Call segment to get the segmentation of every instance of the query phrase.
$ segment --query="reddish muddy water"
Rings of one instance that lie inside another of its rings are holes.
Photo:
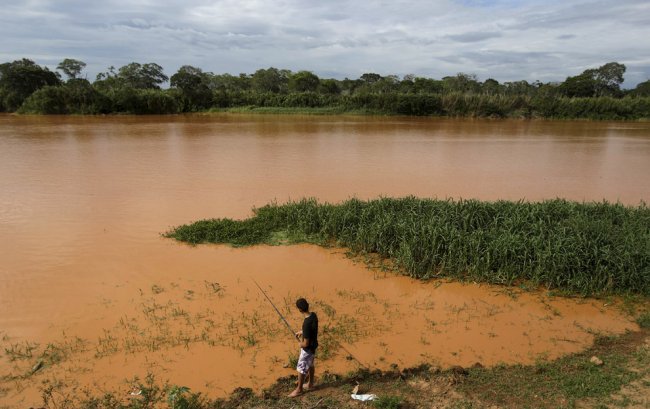
[[[425,362],[439,366],[531,362],[541,358],[554,358],[589,346],[594,332],[617,333],[636,327],[616,308],[600,300],[571,300],[483,285],[417,281],[366,268],[363,262],[346,258],[343,250],[303,245],[236,249],[224,246],[189,246],[160,237],[169,227],[202,218],[248,216],[253,206],[310,196],[326,201],[340,201],[350,197],[405,196],[532,200],[560,197],[576,200],[610,200],[635,205],[650,198],[650,123],[495,121],[399,118],[269,116],[37,117],[0,115],[0,406],[27,407],[40,404],[40,389],[54,384],[61,392],[79,395],[84,387],[96,394],[112,389],[126,396],[133,376],[144,378],[146,374],[214,396],[224,396],[236,386],[251,386],[257,391],[295,370],[285,367],[298,348],[250,278],[257,280],[297,329],[302,319],[292,306],[297,297],[306,296],[319,316],[321,328],[334,336],[322,336],[316,371],[346,372],[361,365],[388,370],[393,363],[403,368]],[[41,360],[45,363],[33,374],[31,368]]]

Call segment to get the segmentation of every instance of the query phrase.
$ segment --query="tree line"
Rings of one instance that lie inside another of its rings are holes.
[[[403,77],[366,73],[355,79],[321,78],[309,71],[294,72],[276,68],[260,69],[251,74],[215,74],[190,65],[183,66],[169,78],[157,63],[131,63],[118,68],[112,67],[96,76],[93,82],[81,76],[86,64],[76,59],[63,59],[54,72],[27,59],[0,64],[0,112],[11,112],[45,114],[100,114],[119,113],[142,114],[165,114],[236,108],[271,108],[304,109],[332,108],[336,111],[381,114],[540,118],[638,119],[650,117],[650,80],[641,83],[631,90],[620,89],[626,68],[624,64],[612,62],[590,69],[557,83],[518,81],[500,83],[492,78],[480,82],[476,75],[463,73],[438,79],[407,75]]]

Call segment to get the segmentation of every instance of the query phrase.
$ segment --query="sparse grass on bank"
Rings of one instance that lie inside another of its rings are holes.
[[[283,204],[271,204],[254,210],[253,217],[243,220],[219,219],[204,220],[177,227],[165,235],[189,243],[226,243],[236,246],[308,242],[323,245],[335,244],[349,248],[355,254],[374,253],[393,262],[400,270],[416,278],[449,277],[465,280],[511,285],[523,282],[583,295],[632,293],[650,295],[650,209],[644,204],[632,207],[609,203],[580,203],[557,199],[538,203],[502,201],[488,202],[473,200],[437,200],[409,197],[400,199],[384,198],[366,201],[354,199],[338,204],[318,203],[314,198]]]
[[[510,366],[499,366],[491,369],[469,368],[468,382],[459,385],[459,391],[479,401],[486,401],[500,406],[513,407],[574,407],[576,401],[583,399],[602,399],[615,393],[623,386],[641,378],[650,372],[650,352],[645,345],[638,350],[630,349],[631,345],[642,346],[648,331],[637,333],[630,333],[620,337],[598,337],[593,347],[584,352],[561,358],[552,362],[541,362],[533,366],[514,365]],[[597,365],[589,360],[594,356],[603,361],[603,365]],[[639,367],[647,369],[640,372],[635,371]]]
[[[212,108],[207,111],[207,113],[240,113],[281,114],[312,115],[334,115],[360,113],[361,112],[347,112],[341,107],[323,107],[319,108],[301,107],[268,107],[246,106],[244,107],[218,108]]]
[[[206,111],[207,114],[220,113],[243,114],[260,114],[283,115],[335,115],[374,116],[382,116],[401,115],[397,113],[389,113],[381,110],[368,108],[357,108],[341,106],[317,107],[268,107],[251,105],[250,106],[223,108],[212,108]]]
[[[395,368],[388,372],[361,370],[343,376],[326,373],[319,376],[317,389],[297,399],[286,398],[286,394],[292,389],[295,377],[282,378],[258,395],[248,388],[236,388],[228,398],[213,400],[186,387],[168,385],[150,376],[143,381],[133,380],[128,383],[138,385],[141,395],[126,397],[111,391],[98,396],[88,392],[74,397],[57,393],[56,385],[43,385],[44,408],[70,409],[142,409],[146,408],[197,409],[272,408],[278,409],[299,408],[353,408],[364,407],[387,408],[486,408],[496,405],[500,408],[531,408],[620,407],[647,402],[650,385],[646,381],[650,375],[650,331],[646,328],[638,332],[628,333],[619,337],[600,337],[589,350],[553,361],[527,366],[518,365],[484,368],[479,365],[469,368],[454,367],[445,371],[425,365],[410,369]],[[350,398],[351,389],[357,384],[361,385],[360,393],[375,393],[380,398],[373,403],[362,405]],[[619,395],[622,387],[632,388],[634,393]],[[591,356],[596,356],[604,363],[600,365],[591,362]]]

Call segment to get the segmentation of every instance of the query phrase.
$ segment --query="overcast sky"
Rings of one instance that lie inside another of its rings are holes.
[[[253,73],[256,69],[271,67],[312,71],[321,77],[356,78],[366,72],[401,75],[410,74],[439,78],[460,72],[477,74],[480,79],[562,81],[567,77],[612,61],[627,65],[625,88],[650,78],[650,0],[431,0],[427,1],[251,0],[0,0],[0,63],[25,57],[54,69],[63,58],[79,59],[89,64],[86,71],[89,79],[112,65],[119,67],[130,62],[155,62],[163,66],[167,75],[171,75],[182,65],[191,65],[216,73]]]

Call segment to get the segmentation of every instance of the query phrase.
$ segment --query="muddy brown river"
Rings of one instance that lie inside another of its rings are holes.
[[[279,377],[296,373],[288,365],[299,349],[251,279],[258,281],[296,328],[302,321],[292,303],[301,295],[308,299],[319,316],[323,334],[317,360],[317,376],[326,371],[343,373],[363,365],[371,368],[410,367],[424,362],[439,366],[533,362],[584,349],[593,341],[594,333],[618,333],[635,327],[611,300],[578,300],[471,283],[421,282],[366,267],[364,261],[347,258],[344,249],[326,249],[310,245],[238,248],[208,245],[192,247],[159,236],[170,227],[203,218],[248,216],[254,206],[308,196],[335,202],[352,197],[405,196],[527,200],[557,198],[618,201],[633,205],[650,200],[650,123],[509,121],[400,118],[240,115],[132,117],[41,117],[0,115],[0,407],[27,407],[41,405],[41,390],[51,387],[61,396],[110,391],[126,397],[135,381],[152,372],[158,380],[185,386],[213,397],[223,396],[239,385],[259,391]]]

